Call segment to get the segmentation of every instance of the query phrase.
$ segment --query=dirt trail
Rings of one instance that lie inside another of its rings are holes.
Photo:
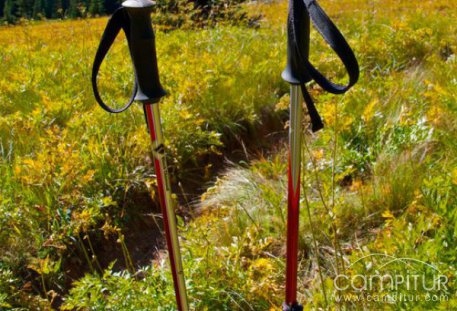
[[[275,147],[287,137],[287,133],[284,128],[285,119],[280,117],[278,113],[263,113],[261,120],[256,126],[244,125],[243,130],[236,134],[230,133],[222,133],[224,147],[221,150],[221,155],[213,154],[200,159],[197,165],[190,165],[186,169],[186,178],[180,181],[172,180],[173,193],[177,195],[178,205],[177,214],[187,222],[194,217],[193,210],[200,197],[211,184],[215,177],[223,173],[228,163],[239,163],[244,162],[248,163],[256,158],[273,152]],[[120,204],[125,212],[126,223],[122,227],[122,231],[131,260],[135,268],[147,265],[161,257],[165,248],[165,240],[162,230],[162,220],[160,208],[157,198],[152,199],[147,191],[129,193]],[[87,244],[87,250],[90,256],[95,255],[102,269],[106,269],[114,261],[113,270],[118,271],[127,269],[126,258],[116,235],[105,239],[101,233],[96,233],[91,239],[95,254],[92,254]],[[85,261],[79,260],[67,263],[66,268],[69,278],[66,287],[71,288],[71,283],[90,271]],[[209,172],[206,167],[211,164]]]

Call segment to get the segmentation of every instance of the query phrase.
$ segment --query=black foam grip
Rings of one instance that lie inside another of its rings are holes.
[[[138,89],[135,99],[141,101],[156,102],[166,94],[160,83],[158,69],[155,42],[155,37],[150,16],[152,7],[125,7],[130,20],[129,35],[129,45],[132,61],[134,65],[135,72]]]
[[[308,59],[310,43],[310,17],[303,1],[289,0],[289,10],[287,22],[287,26],[288,30],[287,35],[287,64],[285,69],[282,74],[283,79],[288,82],[294,84],[298,84],[305,83],[311,80],[308,69],[302,59]]]

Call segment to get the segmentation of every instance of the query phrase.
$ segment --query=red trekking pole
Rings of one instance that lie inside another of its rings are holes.
[[[122,7],[115,11],[108,23],[101,40],[94,62],[92,73],[92,82],[95,98],[102,108],[111,113],[118,113],[127,109],[135,101],[140,101],[143,105],[146,121],[152,144],[152,148],[159,198],[163,216],[164,228],[172,273],[178,311],[185,311],[189,310],[177,231],[175,211],[172,202],[170,184],[168,174],[158,102],[166,93],[161,86],[159,78],[155,44],[155,39],[150,16],[152,10],[153,2],[149,0],[128,0],[122,3]],[[128,103],[122,109],[114,109],[105,104],[99,94],[97,86],[97,75],[104,58],[121,29],[125,32],[135,73],[135,85],[133,94]]]
[[[300,311],[304,309],[297,301],[298,246],[299,218],[300,183],[301,149],[303,112],[302,103],[304,99],[311,122],[313,132],[323,129],[323,124],[310,95],[307,91],[305,83],[313,80],[325,90],[335,94],[340,94],[345,92],[357,82],[359,74],[359,67],[353,52],[339,31],[315,0],[289,0],[287,64],[286,68],[282,74],[283,79],[291,84],[290,93],[289,155],[288,176],[288,202],[286,268],[286,286],[285,301],[283,305],[283,311]],[[323,76],[308,60],[310,44],[310,18],[319,32],[339,57],[343,63],[349,75],[349,83],[345,85],[335,84]]]

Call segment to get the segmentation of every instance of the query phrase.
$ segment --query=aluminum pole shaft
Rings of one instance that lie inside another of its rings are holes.
[[[154,165],[157,178],[157,183],[164,224],[164,228],[172,273],[178,309],[180,311],[187,311],[189,310],[183,269],[179,245],[175,213],[171,198],[171,191],[167,168],[161,123],[158,104],[145,103],[144,108],[152,145],[152,152],[154,160]]]

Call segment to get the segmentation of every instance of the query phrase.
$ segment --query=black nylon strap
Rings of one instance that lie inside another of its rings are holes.
[[[290,34],[294,44],[295,54],[298,58],[298,62],[302,64],[302,70],[306,71],[306,75],[312,79],[325,90],[334,94],[340,94],[344,93],[356,83],[359,77],[359,66],[356,58],[352,50],[341,33],[331,20],[315,0],[295,0],[298,1],[303,1],[310,19],[317,30],[341,60],[349,76],[349,81],[347,85],[343,85],[332,82],[327,78],[312,65],[308,58],[308,54],[303,54],[302,49],[303,43],[299,40],[309,40],[309,33],[307,38],[298,37],[299,32],[298,29],[299,25],[303,25],[298,21],[301,17],[301,6],[290,5],[289,20]],[[312,131],[315,132],[323,128],[323,124],[320,116],[311,97],[306,88],[304,81],[300,85],[303,96],[311,121]]]
[[[315,106],[311,96],[310,95],[307,90],[305,85],[303,84],[304,83],[300,84],[304,100],[307,107],[308,113],[310,117],[311,121],[311,128],[313,132],[315,132],[323,128],[324,126],[321,118]]]
[[[115,11],[109,20],[104,32],[95,57],[92,69],[92,85],[95,98],[99,105],[105,110],[111,113],[119,113],[125,111],[134,102],[134,98],[138,87],[135,80],[134,89],[131,97],[126,105],[119,109],[115,109],[104,103],[99,93],[97,85],[97,78],[100,67],[105,57],[121,29],[124,31],[128,42],[130,41],[129,21],[128,16],[124,8],[121,7]]]
[[[359,66],[356,58],[352,50],[341,33],[331,20],[315,0],[303,0],[307,8],[310,18],[314,25],[317,31],[321,34],[324,39],[336,53],[343,63],[349,75],[349,83],[346,85],[342,85],[334,83],[329,80],[312,65],[307,58],[304,58],[300,55],[311,77],[325,90],[334,94],[341,94],[345,92],[356,83],[359,77]]]

